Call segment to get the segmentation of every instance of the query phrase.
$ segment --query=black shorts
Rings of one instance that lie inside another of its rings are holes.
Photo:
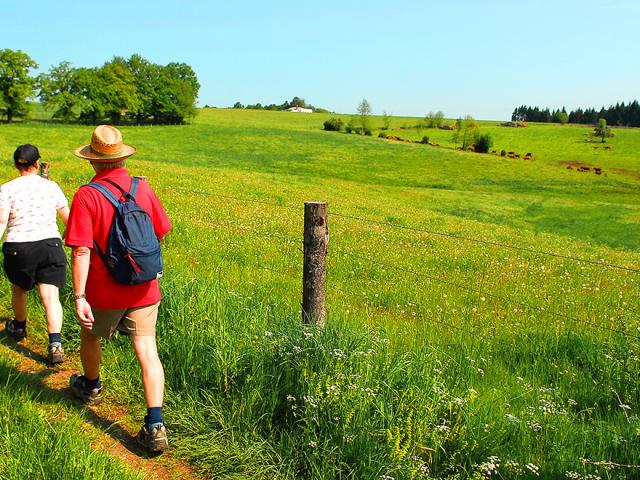
[[[66,282],[66,255],[59,237],[30,242],[5,242],[2,247],[4,258],[3,267],[10,282],[27,291],[32,290],[36,284],[44,283],[62,287]]]

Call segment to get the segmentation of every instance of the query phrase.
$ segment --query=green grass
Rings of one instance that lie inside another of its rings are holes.
[[[596,151],[584,139],[589,127],[537,125],[515,130],[484,123],[499,148],[535,153],[534,163],[445,149],[452,132],[399,130],[403,137],[430,135],[442,148],[322,131],[322,122],[331,116],[207,109],[190,125],[178,127],[124,127],[124,138],[140,150],[129,162],[131,172],[148,176],[175,224],[165,243],[166,274],[158,343],[167,374],[167,415],[174,448],[206,473],[222,478],[423,478],[427,469],[434,478],[470,478],[489,467],[489,456],[499,456],[501,478],[533,478],[526,463],[540,467],[540,478],[558,478],[571,471],[614,479],[619,472],[582,464],[580,458],[640,464],[640,370],[637,339],[620,334],[640,335],[636,302],[640,295],[638,273],[341,217],[340,213],[638,268],[640,262],[639,129],[615,129],[612,151]],[[324,332],[300,326],[302,203],[306,200],[329,200],[331,238],[328,259],[328,324]],[[90,167],[71,155],[74,148],[89,141],[91,126],[29,123],[0,126],[0,157],[9,159],[15,145],[26,142],[38,145],[55,178],[69,194],[92,177]],[[117,338],[105,348],[105,384],[142,416],[144,409],[138,369],[127,339]],[[562,162],[577,160],[603,167],[603,176],[567,170]],[[78,339],[70,304],[65,304],[65,334],[73,343]],[[8,161],[0,170],[3,182],[15,175]],[[394,119],[396,126],[415,123],[417,119]],[[30,307],[34,319],[43,316],[35,302]]]
[[[141,480],[143,476],[103,452],[92,449],[90,442],[83,433],[86,429],[83,424],[83,418],[78,412],[66,407],[61,403],[54,401],[37,389],[38,382],[17,371],[13,362],[5,358],[0,358],[0,456],[0,479],[7,480],[41,479],[46,480],[75,480],[81,478],[98,478],[106,480]]]

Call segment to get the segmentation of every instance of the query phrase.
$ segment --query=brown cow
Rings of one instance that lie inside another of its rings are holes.
[[[608,145],[604,147],[606,151],[607,150],[611,150],[612,148],[612,146]]]
[[[595,174],[600,175],[602,174],[602,168],[598,167],[595,167],[594,170]]]

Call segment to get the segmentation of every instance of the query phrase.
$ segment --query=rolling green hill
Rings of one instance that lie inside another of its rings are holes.
[[[404,129],[388,133],[416,140],[427,134],[439,147],[369,137],[322,131],[322,122],[332,115],[204,109],[191,125],[172,127],[122,127],[125,140],[139,149],[127,164],[133,174],[146,175],[167,208],[175,227],[165,243],[166,273],[158,343],[166,370],[169,427],[177,453],[218,478],[428,478],[471,478],[496,467],[503,478],[546,478],[592,474],[611,479],[621,472],[583,463],[581,459],[640,464],[640,368],[639,349],[640,247],[640,129],[615,129],[610,151],[585,141],[589,127],[537,125],[516,129],[481,121],[481,129],[494,135],[495,148],[534,153],[534,161],[455,151],[449,131]],[[16,175],[10,160],[16,144],[37,144],[67,196],[92,177],[91,167],[71,154],[74,148],[89,141],[92,127],[36,122],[0,126],[0,181]],[[328,322],[324,332],[300,325],[302,212],[305,199],[329,201]],[[142,395],[136,364],[126,338],[116,338],[105,350],[106,387],[131,406],[133,413],[142,412]],[[77,342],[77,327],[69,303],[65,308],[65,337]],[[569,161],[602,167],[603,175],[566,169]],[[417,119],[393,118],[392,129],[415,124]],[[33,318],[43,314],[34,302]]]

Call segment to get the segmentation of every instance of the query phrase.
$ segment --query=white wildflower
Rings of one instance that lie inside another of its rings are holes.
[[[533,475],[538,476],[539,476],[539,467],[534,464],[530,463],[528,463],[527,465],[526,463],[526,467]]]

